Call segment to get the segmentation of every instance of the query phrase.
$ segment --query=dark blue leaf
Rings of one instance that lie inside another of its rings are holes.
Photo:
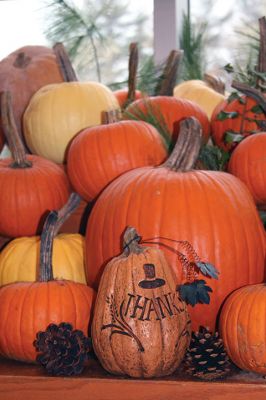
[[[179,291],[181,299],[192,306],[195,306],[197,303],[208,304],[210,303],[210,297],[208,293],[208,292],[212,292],[212,289],[208,286],[207,286],[205,281],[203,280],[195,280],[194,282],[190,283],[186,283],[182,285],[181,285],[176,289]]]
[[[218,279],[218,275],[219,273],[215,266],[210,263],[204,262],[197,262],[196,264],[197,266],[200,270],[203,275],[208,276],[215,279]]]

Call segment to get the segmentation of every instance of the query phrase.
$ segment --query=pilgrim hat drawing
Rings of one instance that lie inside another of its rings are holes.
[[[145,275],[145,280],[143,280],[139,282],[139,286],[142,288],[149,289],[157,288],[162,286],[165,285],[165,280],[160,278],[156,278],[155,275],[155,268],[154,264],[144,264],[143,267]]]

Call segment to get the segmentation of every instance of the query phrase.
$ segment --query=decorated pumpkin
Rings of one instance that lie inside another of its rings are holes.
[[[26,155],[13,118],[11,104],[11,97],[9,92],[4,92],[1,97],[1,112],[3,125],[12,155],[12,158],[0,159],[0,234],[9,237],[29,236],[38,234],[41,230],[46,216],[49,210],[60,208],[68,199],[70,192],[70,185],[66,174],[61,167],[54,163],[41,157],[34,155]]]
[[[128,227],[124,233],[123,242],[123,252],[108,263],[102,276],[95,307],[92,328],[93,347],[100,362],[105,369],[111,373],[119,375],[128,375],[132,377],[147,378],[169,375],[176,370],[183,358],[190,341],[190,320],[185,303],[181,300],[176,291],[176,278],[166,260],[162,251],[151,247],[145,247],[138,244],[140,238],[134,228]]]
[[[12,96],[12,105],[14,112],[14,118],[20,132],[22,132],[22,116],[28,104],[30,99],[35,92],[43,86],[52,83],[58,83],[63,81],[63,77],[58,66],[55,55],[52,49],[44,46],[29,46],[31,45],[19,48],[0,61],[0,91],[10,91]],[[3,133],[2,127],[0,123],[0,148],[2,143]]]
[[[266,288],[265,283],[254,285],[247,285],[233,292],[226,300],[225,304],[223,305],[219,322],[219,329],[224,342],[225,347],[230,358],[238,367],[244,370],[258,373],[265,376],[266,372],[266,333],[264,324],[266,311]]]
[[[143,121],[120,121],[115,119],[113,122],[85,129],[74,138],[69,148],[67,160],[67,169],[69,178],[74,189],[85,201],[90,201],[97,197],[102,190],[112,181],[121,174],[131,169],[147,165],[158,165],[165,159],[167,154],[166,147],[160,135],[153,126]],[[112,116],[107,114],[107,119]]]
[[[62,322],[66,322],[72,325],[74,329],[79,329],[87,336],[91,317],[91,313],[95,297],[95,292],[91,288],[84,284],[75,282],[71,280],[59,279],[54,279],[52,265],[52,245],[53,237],[56,231],[56,225],[61,217],[60,209],[58,212],[53,211],[49,213],[42,233],[40,251],[39,277],[35,282],[22,282],[12,283],[5,285],[0,288],[0,352],[2,356],[13,359],[29,362],[35,362],[37,354],[33,345],[37,332],[41,331],[45,331],[49,324],[58,324]]]
[[[0,254],[0,286],[10,283],[22,281],[36,281],[39,274],[38,268],[40,261],[40,250],[41,240],[40,236],[29,236],[27,237],[21,237],[10,241],[4,248]],[[52,255],[53,273],[55,279],[65,279],[86,284],[86,280],[84,266],[84,237],[79,234],[64,234],[54,234],[53,243],[53,251]],[[80,197],[76,195],[72,195],[71,200],[65,206],[65,215],[57,226],[57,231],[60,232],[66,221],[69,220],[81,203]]]
[[[251,195],[245,185],[236,177],[228,173],[217,171],[197,170],[193,169],[201,143],[200,126],[196,119],[188,118],[181,123],[181,129],[176,146],[169,158],[160,167],[148,167],[138,168],[123,174],[106,187],[97,200],[94,206],[88,222],[86,234],[86,264],[88,283],[97,288],[105,266],[109,260],[120,253],[121,233],[127,226],[135,226],[142,235],[143,239],[158,238],[154,246],[162,248],[178,280],[185,278],[176,252],[172,252],[162,244],[165,238],[178,251],[177,241],[185,241],[191,244],[200,258],[213,264],[220,273],[219,282],[204,277],[213,291],[209,305],[199,304],[189,310],[195,331],[201,324],[214,330],[218,311],[226,296],[235,289],[246,284],[262,282],[264,277],[265,243],[264,230]]]
[[[214,108],[220,103],[225,100],[225,96],[223,91],[221,91],[221,86],[218,86],[219,80],[214,88],[210,83],[210,80],[208,80],[208,75],[206,75],[206,80],[190,80],[182,82],[175,86],[173,93],[174,97],[187,99],[192,101],[199,105],[206,113],[209,119],[211,118]]]
[[[246,184],[252,194],[257,205],[266,209],[266,132],[262,132],[250,136],[243,140],[232,153],[228,167],[228,171],[236,176]]]

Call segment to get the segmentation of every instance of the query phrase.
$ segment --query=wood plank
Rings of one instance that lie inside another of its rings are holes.
[[[178,372],[166,378],[145,380],[112,376],[103,370],[95,360],[91,360],[82,374],[77,377],[50,377],[45,374],[41,367],[33,365],[28,365],[13,361],[0,359],[0,400],[52,400],[56,399],[69,400],[140,400],[210,400],[250,400],[250,398],[258,400],[266,400],[266,380],[258,375],[244,372],[238,372],[223,381],[210,382],[191,380],[182,373]]]

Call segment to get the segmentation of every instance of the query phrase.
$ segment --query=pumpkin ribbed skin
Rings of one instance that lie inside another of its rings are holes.
[[[220,272],[219,280],[204,278],[213,289],[210,305],[197,305],[190,311],[194,328],[203,325],[214,329],[217,314],[222,302],[231,291],[246,284],[262,282],[264,275],[265,246],[264,231],[252,198],[246,187],[239,179],[228,173],[212,171],[201,171],[175,172],[163,166],[155,168],[148,167],[135,169],[120,176],[102,192],[95,204],[88,222],[86,237],[86,262],[88,283],[97,288],[105,263],[119,253],[121,233],[128,225],[134,226],[144,239],[160,236],[176,240],[186,240],[190,242],[200,258],[213,264]],[[162,247],[170,264],[180,279],[181,272],[176,254]],[[170,245],[175,247],[174,241]]]
[[[203,109],[195,103],[189,100],[167,96],[157,96],[153,97],[149,97],[137,100],[131,103],[126,109],[126,113],[132,114],[137,117],[140,111],[145,114],[150,114],[152,110],[152,113],[160,122],[163,118],[170,135],[173,139],[175,141],[178,136],[180,121],[188,117],[193,116],[198,119],[202,127],[204,141],[207,142],[210,132],[210,124],[207,115]]]
[[[266,371],[266,333],[265,329],[266,301],[266,287],[264,283],[263,284],[249,285],[241,288],[232,293],[227,299],[222,308],[219,324],[220,332],[224,342],[225,347],[231,360],[241,369],[254,372],[265,375]]]
[[[216,106],[211,117],[211,134],[214,141],[217,146],[224,150],[229,151],[233,150],[237,146],[237,142],[230,143],[226,143],[225,138],[226,132],[233,132],[236,134],[240,134],[246,137],[256,132],[263,131],[254,120],[265,120],[265,116],[261,108],[258,112],[258,104],[251,98],[242,95],[240,99],[236,99],[231,101],[226,100]],[[219,120],[218,117],[221,112],[229,113],[234,112],[239,114],[235,117],[222,120]]]
[[[175,86],[173,94],[175,98],[183,98],[194,102],[200,106],[206,113],[209,119],[210,119],[214,109],[218,104],[225,100],[225,96],[220,93],[209,87],[207,83],[201,80],[190,80],[181,83]]]
[[[63,78],[60,72],[53,50],[43,46],[24,46],[11,53],[0,62],[0,92],[6,90],[10,91],[12,95],[12,105],[17,126],[20,127],[19,131],[22,131],[22,116],[33,94],[43,86],[53,83],[63,82]],[[3,134],[0,125],[0,138]]]
[[[266,205],[266,132],[262,132],[245,138],[232,153],[228,166],[228,171],[236,176],[246,184],[252,194],[257,205]]]
[[[36,262],[39,266],[40,242],[40,237],[36,236],[24,237],[13,239],[3,250],[0,255],[0,286],[10,283],[25,281],[36,281],[38,274],[38,270],[36,270]],[[53,252],[52,256],[53,274],[55,279],[64,279],[86,284],[86,280],[84,266],[84,237],[78,234],[60,234],[55,237],[53,243]]]
[[[60,84],[48,85],[40,89],[32,98],[25,112],[23,120],[25,138],[28,146],[32,152],[58,163],[64,162],[66,158],[66,150],[71,140],[78,132],[87,127],[101,124],[101,115],[103,111],[108,111],[119,108],[118,102],[111,90],[102,84],[95,82],[66,82]]]
[[[88,128],[78,134],[73,140],[69,148],[67,160],[67,168],[70,181],[76,192],[87,201],[93,200],[110,182],[123,173],[134,168],[149,165],[158,165],[166,158],[167,152],[164,144],[160,135],[155,128],[151,125],[142,121],[122,121],[114,123]]]
[[[120,107],[123,108],[123,107],[126,103],[128,99],[128,89],[118,89],[113,92],[118,102]],[[143,97],[143,95],[141,91],[137,90],[135,92],[135,99],[133,100],[137,100]]]
[[[168,375],[175,371],[181,362],[190,340],[190,321],[185,303],[179,298],[176,289],[176,280],[162,252],[148,247],[142,253],[138,254],[133,253],[126,257],[122,256],[112,259],[107,265],[102,277],[95,306],[92,327],[93,346],[98,358],[105,369],[114,374],[145,378]],[[163,286],[155,288],[146,288],[140,287],[139,282],[146,280],[143,266],[148,263],[155,266],[156,277],[165,281]],[[135,337],[122,334],[115,334],[117,325],[125,332],[133,332]],[[113,321],[112,319],[111,309],[117,309],[118,313]],[[115,323],[116,327],[102,328],[111,323]],[[130,327],[129,331],[126,325]]]
[[[0,233],[5,236],[9,237],[30,236],[34,235],[41,231],[43,223],[48,211],[60,208],[68,199],[70,192],[70,186],[68,178],[62,168],[54,163],[34,155],[28,155],[26,159],[32,163],[32,167],[26,168],[11,168],[12,159],[4,159],[0,160]]]
[[[0,290],[0,352],[3,356],[21,361],[34,362],[37,354],[33,344],[37,331],[45,331],[47,327],[50,323],[58,324],[64,321],[72,324],[74,329],[80,329],[86,336],[88,333],[88,329],[92,307],[95,295],[94,291],[86,285],[65,280],[57,280],[46,282],[37,282],[29,283],[27,282],[15,283],[3,286]]]

